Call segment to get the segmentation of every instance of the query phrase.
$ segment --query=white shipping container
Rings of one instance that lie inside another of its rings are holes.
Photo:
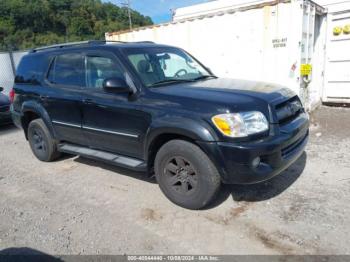
[[[287,86],[300,95],[305,104],[310,110],[321,102],[323,81],[324,57],[324,48],[326,28],[325,23],[325,10],[313,2],[296,0],[286,1],[256,1],[250,4],[237,4],[228,8],[223,8],[213,13],[200,14],[199,16],[190,17],[184,12],[172,22],[136,29],[126,32],[106,33],[106,40],[129,41],[153,41],[157,43],[166,44],[180,47],[192,54],[210,68],[217,76],[233,78],[272,82]],[[306,70],[312,66],[312,71],[304,70],[305,76],[301,75],[302,64]]]
[[[323,102],[340,103],[350,103],[350,54],[349,50],[350,46],[350,1],[344,2],[337,2],[326,5],[328,9],[327,22],[327,33],[325,70],[325,78],[323,92]],[[338,35],[334,33],[334,29],[342,29]]]

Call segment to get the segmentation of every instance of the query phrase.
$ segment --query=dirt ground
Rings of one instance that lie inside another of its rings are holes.
[[[247,186],[226,186],[215,204],[203,211],[190,211],[174,205],[165,198],[153,180],[140,173],[135,173],[111,166],[78,157],[68,157],[52,163],[42,163],[35,159],[21,131],[13,127],[0,127],[0,249],[19,247],[29,248],[51,254],[328,254],[350,254],[350,108],[322,107],[312,115],[311,136],[306,151],[298,161],[286,171],[268,182]]]

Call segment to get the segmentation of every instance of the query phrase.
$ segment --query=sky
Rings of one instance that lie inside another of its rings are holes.
[[[151,17],[154,23],[160,23],[167,22],[171,20],[171,9],[192,5],[205,2],[209,0],[131,0],[131,8],[139,12],[144,15]],[[127,2],[127,0],[110,0],[108,1],[118,5],[124,2]]]

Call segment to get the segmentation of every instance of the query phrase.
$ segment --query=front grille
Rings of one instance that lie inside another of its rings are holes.
[[[308,135],[308,131],[306,134],[291,144],[286,147],[282,149],[281,154],[282,152],[282,157],[285,158],[289,156],[291,154],[296,150],[303,144],[305,139],[306,139]]]
[[[10,106],[8,105],[4,105],[6,106],[0,106],[0,112],[8,112],[10,110]]]
[[[281,125],[286,124],[292,121],[299,116],[299,114],[303,112],[303,108],[301,103],[298,97],[296,96],[275,106],[275,109],[278,122]]]

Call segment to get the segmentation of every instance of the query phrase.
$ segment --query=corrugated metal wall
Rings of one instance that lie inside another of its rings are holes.
[[[209,1],[176,9],[173,18],[174,21],[196,17],[209,14],[215,12],[223,12],[227,10],[234,9],[246,6],[256,5],[266,3],[273,1],[274,0],[217,0],[213,1]],[[285,1],[279,0],[280,3]]]

